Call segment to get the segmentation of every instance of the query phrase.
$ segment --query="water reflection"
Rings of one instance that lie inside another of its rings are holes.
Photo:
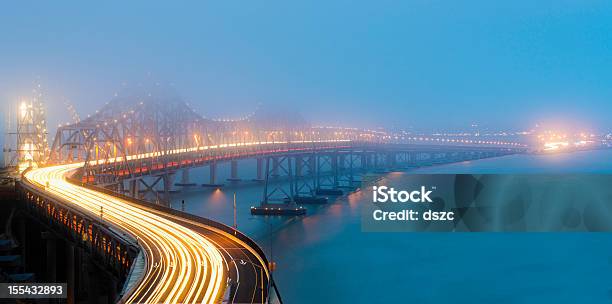
[[[401,303],[408,299],[417,303],[445,302],[458,303],[485,302],[605,302],[609,301],[609,274],[612,270],[612,243],[608,234],[560,234],[552,233],[538,234],[464,233],[460,234],[434,233],[361,233],[361,207],[371,199],[369,191],[359,191],[325,205],[308,206],[308,217],[289,218],[276,216],[256,217],[249,214],[249,207],[259,202],[262,195],[261,184],[227,184],[223,191],[201,190],[184,192],[174,196],[174,202],[185,199],[188,212],[217,220],[229,225],[233,223],[232,193],[237,192],[238,227],[257,241],[267,254],[271,254],[277,263],[275,275],[285,303],[307,303],[328,302],[332,303],[379,302]],[[556,156],[512,156],[419,169],[418,173],[526,173],[579,172],[612,173],[612,151],[593,151]],[[400,182],[405,173],[386,174],[380,182]],[[207,169],[192,172],[192,179],[206,180]],[[374,181],[381,176],[364,177],[365,183]]]

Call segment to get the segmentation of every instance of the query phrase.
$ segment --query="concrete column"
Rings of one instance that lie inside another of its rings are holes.
[[[216,184],[216,172],[217,166],[216,162],[211,162],[209,165],[210,174],[209,177],[209,183],[212,185]]]
[[[257,175],[256,180],[260,181],[264,179],[263,172],[263,158],[257,158]]]
[[[66,242],[66,278],[68,290],[67,291],[67,304],[71,304],[75,303],[74,292],[76,287],[75,284],[75,249],[73,244]]]
[[[186,168],[182,170],[181,183],[185,185],[190,183],[190,180],[189,169]]]
[[[56,270],[57,260],[57,241],[54,235],[48,231],[46,231],[41,234],[42,239],[46,240],[46,276],[47,282],[56,282],[57,274]]]
[[[168,173],[167,173],[162,176],[162,180],[164,189],[164,196],[163,198],[165,206],[170,206],[170,191],[171,191],[174,178],[174,174]]]
[[[239,181],[240,179],[238,176],[238,161],[236,160],[232,160],[231,163],[231,169],[229,181]]]

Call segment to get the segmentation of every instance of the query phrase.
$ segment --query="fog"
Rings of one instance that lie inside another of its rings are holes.
[[[52,133],[58,123],[72,120],[64,104],[69,101],[83,117],[99,108],[124,86],[160,82],[173,86],[181,97],[206,117],[241,117],[262,107],[269,113],[282,109],[299,115],[316,125],[410,128],[425,130],[464,129],[475,123],[493,129],[527,129],[543,121],[568,121],[595,129],[611,129],[612,123],[607,117],[612,110],[611,59],[612,4],[598,1],[519,1],[503,4],[487,1],[461,3],[410,1],[355,2],[347,1],[289,3],[281,1],[262,2],[154,4],[149,2],[79,3],[33,3],[21,2],[3,4],[0,16],[0,96],[3,106],[31,96],[31,90],[40,84],[49,114],[49,128]]]

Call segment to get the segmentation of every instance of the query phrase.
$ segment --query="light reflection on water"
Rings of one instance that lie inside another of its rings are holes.
[[[257,241],[269,257],[272,243],[272,257],[277,263],[276,280],[286,303],[309,303],[322,302],[345,303],[368,302],[404,302],[427,303],[436,302],[469,303],[478,302],[533,303],[557,301],[562,302],[610,302],[612,263],[612,239],[608,233],[532,233],[362,233],[360,225],[361,217],[361,206],[371,200],[369,191],[359,191],[326,205],[308,205],[308,216],[299,218],[251,216],[248,209],[262,198],[262,189],[259,183],[245,182],[237,184],[226,183],[226,187],[218,191],[200,189],[174,195],[174,208],[180,208],[180,199],[186,199],[185,211],[223,222],[228,225],[233,225],[233,192],[237,193],[238,227]],[[553,155],[527,155],[513,156],[418,169],[415,173],[612,173],[612,150]],[[253,164],[245,160],[241,165],[241,173],[247,181],[253,173]],[[207,181],[205,168],[192,171],[193,180],[201,183]],[[408,173],[388,173],[383,179],[399,180]],[[220,168],[219,173],[230,171]]]

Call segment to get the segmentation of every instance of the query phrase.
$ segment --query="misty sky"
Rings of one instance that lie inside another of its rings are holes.
[[[558,1],[444,1],[238,1],[160,4],[127,1],[110,4],[74,2],[69,3],[16,1],[2,4],[0,11],[0,99],[4,105],[26,95],[38,81],[45,89],[53,130],[58,121],[69,121],[62,99],[68,98],[82,115],[92,112],[111,98],[124,82],[131,84],[151,79],[170,83],[203,114],[212,117],[238,117],[255,109],[257,103],[299,110],[312,121],[337,125],[436,128],[466,127],[475,122],[490,127],[525,129],[537,122],[569,122],[583,126],[609,130],[612,125],[612,2],[608,1]]]

